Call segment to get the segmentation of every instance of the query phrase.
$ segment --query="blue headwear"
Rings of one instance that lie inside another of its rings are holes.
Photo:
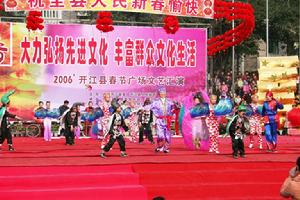
[[[159,93],[166,93],[167,92],[165,87],[159,87],[158,90]]]

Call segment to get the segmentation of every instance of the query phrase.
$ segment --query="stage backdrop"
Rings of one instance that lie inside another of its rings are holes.
[[[206,80],[206,29],[181,29],[174,35],[169,35],[161,28],[116,26],[113,32],[103,34],[92,25],[46,25],[44,32],[29,33],[23,24],[17,24],[1,23],[0,44],[1,95],[9,89],[16,88],[17,92],[12,98],[12,111],[17,113],[24,117],[29,118],[33,115],[32,111],[39,100],[51,100],[53,107],[58,107],[66,99],[72,102],[87,102],[91,100],[95,103],[102,99],[103,92],[109,92],[114,96],[119,96],[124,99],[135,99],[140,105],[147,97],[152,99],[157,96],[157,87],[166,86],[170,98],[180,100],[190,91],[194,91],[205,88]]]

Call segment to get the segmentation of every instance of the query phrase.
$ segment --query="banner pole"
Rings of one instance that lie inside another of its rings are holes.
[[[268,9],[269,5],[268,0],[266,0],[266,57],[270,56],[269,55],[269,11]]]
[[[234,80],[235,78],[235,66],[234,68],[235,62],[235,46],[232,46],[232,87],[231,87],[233,94],[235,90],[235,87]],[[232,24],[232,29],[236,28],[235,27],[235,22],[233,19]],[[235,0],[232,0],[232,3],[235,3]],[[234,36],[233,39],[234,41]],[[234,7],[233,8],[234,10]]]

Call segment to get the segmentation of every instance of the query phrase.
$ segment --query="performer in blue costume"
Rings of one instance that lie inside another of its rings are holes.
[[[279,121],[279,118],[277,114],[277,110],[279,109],[283,109],[283,104],[279,103],[276,99],[273,98],[273,93],[269,90],[266,94],[266,100],[263,105],[262,112],[262,116],[264,117],[265,131],[266,138],[268,151],[271,152],[276,152],[277,150],[277,125]]]
[[[157,148],[154,150],[157,152],[162,151],[165,153],[169,153],[169,147],[171,140],[171,135],[170,131],[172,115],[172,110],[173,102],[166,98],[166,87],[162,87],[158,90],[160,98],[155,100],[151,105],[151,109],[156,118],[155,125],[156,123],[157,144]]]

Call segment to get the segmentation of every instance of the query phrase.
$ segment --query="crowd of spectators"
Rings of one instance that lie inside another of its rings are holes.
[[[209,80],[209,93],[217,95],[219,97],[241,98],[249,96],[258,92],[257,86],[258,76],[258,72],[250,72],[246,71],[243,75],[240,71],[236,76],[234,82],[232,79],[232,71],[217,70]],[[234,87],[234,91],[233,93],[233,89]]]

